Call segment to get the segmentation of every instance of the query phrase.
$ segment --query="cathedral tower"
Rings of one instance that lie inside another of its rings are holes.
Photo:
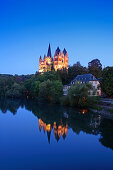
[[[47,57],[44,55],[43,61],[41,56],[40,58],[39,61],[39,71],[40,73],[47,72],[51,71],[53,66],[53,59],[51,53],[51,48],[49,43],[48,54],[47,52]]]
[[[60,70],[64,68],[67,68],[68,70],[68,55],[66,50],[65,47],[63,51],[61,54],[61,50],[59,48],[59,46],[55,52],[54,59],[54,68],[56,72],[58,69]]]

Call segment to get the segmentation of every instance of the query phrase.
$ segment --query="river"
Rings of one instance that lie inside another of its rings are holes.
[[[98,114],[91,113],[86,110],[79,110],[75,108],[66,107],[62,107],[58,105],[46,104],[38,104],[32,101],[12,100],[1,100],[0,103],[0,170],[20,170],[24,169],[28,170],[39,169],[63,169],[67,170],[74,169],[84,169],[88,170],[89,169],[93,170],[98,169],[113,169],[113,120],[105,118]]]

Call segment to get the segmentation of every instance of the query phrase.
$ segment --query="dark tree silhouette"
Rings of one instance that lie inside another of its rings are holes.
[[[93,74],[96,78],[97,78],[101,77],[102,71],[102,65],[100,61],[101,60],[95,59],[93,60],[92,61],[88,63],[88,69],[89,73]]]
[[[101,84],[102,90],[107,96],[112,97],[113,97],[113,67],[107,67],[103,69],[102,76]]]

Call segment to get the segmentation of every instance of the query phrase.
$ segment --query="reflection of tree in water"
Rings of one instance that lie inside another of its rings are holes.
[[[107,147],[112,149],[113,151],[113,120],[103,119],[102,124],[101,122],[100,128],[99,126],[101,136],[99,140],[102,144],[103,145]]]
[[[67,135],[68,131],[68,127],[72,129],[74,133],[78,134],[82,131],[86,133],[96,135],[100,134],[101,136],[99,140],[102,144],[103,145],[112,149],[113,149],[113,120],[106,119],[101,117],[101,116],[91,113],[83,111],[77,110],[74,108],[66,107],[62,107],[58,105],[44,104],[38,104],[32,101],[26,100],[11,100],[7,99],[9,100],[1,100],[0,103],[0,108],[3,113],[6,113],[7,111],[8,110],[14,114],[15,114],[20,106],[30,111],[39,119],[39,126],[40,132],[43,128],[43,131],[47,133],[48,139],[49,143],[52,129],[56,140],[59,141],[59,140],[62,136],[64,140],[65,139]]]
[[[23,100],[18,100],[14,99],[16,100],[6,99],[8,100],[4,99],[1,99],[0,102],[0,108],[2,112],[2,113],[6,113],[8,111],[12,112],[10,113],[16,114],[18,109],[19,109],[20,105],[23,109],[24,105],[22,101]]]
[[[76,114],[75,111],[71,110],[69,119],[69,125],[76,134],[78,134],[82,131],[89,134],[93,134],[95,135],[99,134],[99,128],[98,128],[102,120],[101,116],[99,115],[94,114],[90,112],[85,113],[87,114],[82,114],[78,112]]]

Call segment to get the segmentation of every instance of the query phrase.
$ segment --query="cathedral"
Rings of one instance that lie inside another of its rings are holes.
[[[39,72],[41,73],[45,72],[49,72],[49,71],[53,70],[57,71],[58,69],[60,70],[64,68],[68,69],[68,55],[66,50],[65,47],[62,53],[61,50],[60,51],[59,46],[56,50],[54,56],[54,58],[52,57],[50,43],[49,46],[47,56],[44,55],[44,56],[43,60],[41,56],[40,55],[39,62]]]

